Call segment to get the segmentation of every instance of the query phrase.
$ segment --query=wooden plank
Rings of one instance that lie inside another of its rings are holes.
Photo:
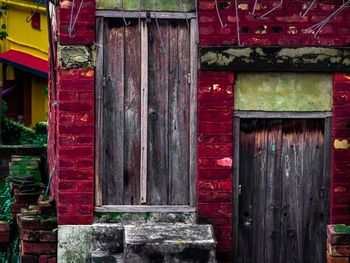
[[[175,205],[189,204],[189,149],[190,127],[189,123],[190,119],[190,88],[188,78],[190,71],[189,34],[187,27],[185,23],[172,24],[168,27],[170,40],[169,43],[169,91],[168,95],[169,99],[169,161],[169,200],[168,204]]]
[[[102,147],[103,137],[102,133],[103,127],[103,73],[104,66],[103,61],[103,44],[104,23],[103,18],[97,18],[96,21],[97,38],[96,41],[96,71],[95,75],[96,79],[95,96],[95,112],[96,110],[95,119],[95,176],[95,206],[102,206],[102,179],[103,174],[102,165],[103,160]]]
[[[304,167],[303,158],[304,135],[305,129],[305,121],[297,120],[284,120],[282,128],[283,140],[282,163],[283,171],[282,180],[282,216],[281,239],[281,252],[282,262],[292,263],[303,262],[302,247],[303,243],[302,226],[302,221],[303,217],[302,213],[303,195],[303,171]]]
[[[141,204],[145,204],[147,201],[147,158],[148,146],[147,148],[148,126],[148,29],[146,21],[142,21],[141,32],[141,151],[140,155],[141,159],[140,164],[140,190]]]
[[[254,183],[252,197],[253,195],[252,210],[252,235],[253,241],[251,249],[252,253],[252,262],[260,262],[265,256],[265,246],[266,242],[265,237],[265,226],[268,222],[265,222],[265,217],[263,216],[266,212],[266,185],[267,163],[267,144],[266,119],[259,119],[255,121],[256,125],[254,135],[255,133],[254,158],[254,165],[252,177],[250,177]]]
[[[140,204],[140,166],[141,144],[141,94],[140,90],[141,82],[141,65],[140,61],[141,57],[141,38],[139,31],[138,22],[134,19],[129,26],[125,27],[125,41],[124,39],[125,50],[124,75],[125,73],[124,84],[125,85],[124,92],[124,166],[123,177],[124,181],[123,200],[123,204]]]
[[[281,203],[282,194],[281,185],[281,162],[282,140],[282,122],[281,118],[276,120],[269,120],[267,126],[268,137],[267,144],[267,162],[266,191],[266,209],[264,217],[265,217],[265,262],[278,262],[279,258],[280,245],[281,245],[280,235]]]
[[[107,10],[96,10],[96,17],[115,18],[140,18],[147,18],[147,14],[149,14],[151,18],[155,18],[154,13],[152,12],[125,11]],[[192,19],[196,18],[196,14],[191,12],[186,14],[182,12],[181,13],[171,12],[157,12],[157,14],[156,15],[158,19],[177,19],[181,20],[188,19]]]
[[[332,112],[274,112],[254,111],[234,111],[234,115],[235,117],[246,118],[254,118],[252,119],[259,118],[271,118],[279,119],[277,118],[286,119],[315,119],[331,117],[332,116]]]
[[[240,157],[239,172],[239,180],[241,187],[241,193],[239,197],[239,224],[238,243],[237,262],[252,262],[252,249],[253,235],[252,237],[253,229],[253,212],[252,208],[253,204],[253,196],[254,182],[252,176],[254,174],[255,156],[255,130],[256,120],[242,120],[240,125],[241,129],[240,136],[240,142],[239,153]]]
[[[103,204],[123,204],[123,188],[124,182],[123,178],[124,160],[124,27],[109,21],[105,34],[106,51],[104,59],[106,67],[105,73],[106,85],[104,96],[103,117],[103,137],[104,135],[103,150],[104,157],[103,164],[104,177],[103,186]]]
[[[198,69],[197,65],[198,53],[198,47],[196,42],[197,36],[197,24],[196,19],[192,19],[190,25],[190,66],[191,70],[190,81],[190,133],[189,166],[190,166],[189,175],[190,198],[189,202],[191,206],[196,206],[196,176],[197,154],[197,93],[197,73]]]
[[[95,212],[145,212],[166,213],[192,213],[196,212],[196,208],[195,207],[187,206],[175,206],[173,205],[169,206],[165,205],[158,206],[140,205],[124,205],[120,206],[106,205],[105,206],[99,207],[95,207]]]
[[[238,117],[234,117],[233,122],[233,177],[232,181],[233,187],[233,230],[232,237],[239,237],[239,213],[240,209],[239,196],[240,183],[241,183],[239,179],[240,175],[240,120]],[[234,259],[238,259],[239,250],[238,252],[239,247],[239,243],[238,238],[233,238],[233,246]]]
[[[169,143],[168,132],[168,94],[169,72],[169,46],[168,21],[159,21],[159,33],[155,23],[149,25],[149,29],[148,36],[150,37],[149,42],[149,61],[148,108],[148,167],[147,190],[147,204],[154,205],[166,205],[168,202],[169,171],[168,160]],[[161,43],[164,44],[163,48]],[[166,49],[161,51],[161,49]]]

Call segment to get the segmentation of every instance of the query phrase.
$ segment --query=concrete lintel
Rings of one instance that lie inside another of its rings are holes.
[[[344,47],[336,47],[332,48],[324,47],[224,47],[202,47],[200,50],[200,66],[202,70],[219,70],[242,71],[263,71],[267,71],[316,72],[350,72],[350,48]]]
[[[94,66],[93,57],[93,53],[91,48],[86,46],[80,45],[58,45],[58,56],[59,66],[65,68],[89,68]]]

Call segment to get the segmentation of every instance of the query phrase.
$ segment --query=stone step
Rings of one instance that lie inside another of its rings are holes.
[[[91,263],[122,263],[124,262],[123,258],[123,254],[111,254],[107,252],[93,252],[92,255],[91,259]]]
[[[186,224],[145,224],[140,226],[132,225],[128,225],[124,226],[124,261],[130,263],[137,263],[142,262],[144,263],[153,262],[171,263],[176,262],[189,263],[210,262],[208,263],[216,262],[215,253],[216,243],[212,226],[208,225]]]

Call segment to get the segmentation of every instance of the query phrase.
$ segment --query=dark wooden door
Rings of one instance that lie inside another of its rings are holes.
[[[325,150],[324,119],[241,119],[239,162],[239,180],[240,184],[238,230],[238,262],[261,263],[320,263],[325,262],[326,235],[325,231],[329,216],[328,178],[330,174],[325,171]]]

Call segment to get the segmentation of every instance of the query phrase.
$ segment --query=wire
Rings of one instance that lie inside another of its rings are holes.
[[[161,46],[160,48],[160,52],[163,54],[167,53],[167,49],[166,48],[161,34],[160,27],[158,21],[157,14],[156,16],[155,0],[153,0],[153,11],[155,20],[158,33]]]
[[[277,9],[283,5],[283,0],[280,0],[280,3],[276,6],[264,14],[259,17],[260,19],[264,19],[265,17],[266,16]]]
[[[75,4],[75,0],[73,0],[72,3],[71,14],[70,19],[70,23],[68,29],[69,36],[70,38],[74,38],[75,36],[72,35],[72,33],[74,29],[76,23],[80,13],[82,6],[84,2],[84,0],[81,0],[80,4],[75,17],[73,21],[74,8]]]
[[[237,37],[238,45],[241,47],[244,45],[241,43],[240,34],[239,19],[238,10],[238,5],[237,0],[235,0],[235,7],[236,19],[236,23]]]
[[[197,26],[196,35],[196,44],[199,44],[200,40],[199,42],[199,18],[198,9],[198,5],[197,0],[195,0],[195,4],[196,20],[196,28]]]
[[[189,31],[190,30],[189,19],[188,19],[185,6],[182,0],[180,0],[180,2],[183,8],[183,13],[185,17],[186,22],[188,30]]]
[[[322,29],[329,21],[331,19],[338,14],[350,4],[350,0],[348,0],[339,7],[339,8],[326,18],[318,23],[308,28],[302,30],[303,33],[309,33],[311,30],[314,35],[315,38],[319,38],[317,37],[319,33]],[[317,30],[314,32],[312,31]]]
[[[301,10],[300,15],[300,17],[305,17],[307,14],[311,9],[314,4],[315,4],[316,0],[313,0],[309,5],[305,12],[303,14]]]
[[[217,16],[219,20],[221,27],[222,28],[226,28],[227,26],[226,22],[224,25],[219,11],[218,4],[217,0],[214,0],[216,9]]]
[[[252,12],[249,13],[252,15],[256,14],[255,13],[258,0],[255,0],[255,1]]]
[[[29,23],[37,12],[43,1],[44,0],[40,0],[35,10],[33,11],[31,16],[26,18],[26,22]]]

